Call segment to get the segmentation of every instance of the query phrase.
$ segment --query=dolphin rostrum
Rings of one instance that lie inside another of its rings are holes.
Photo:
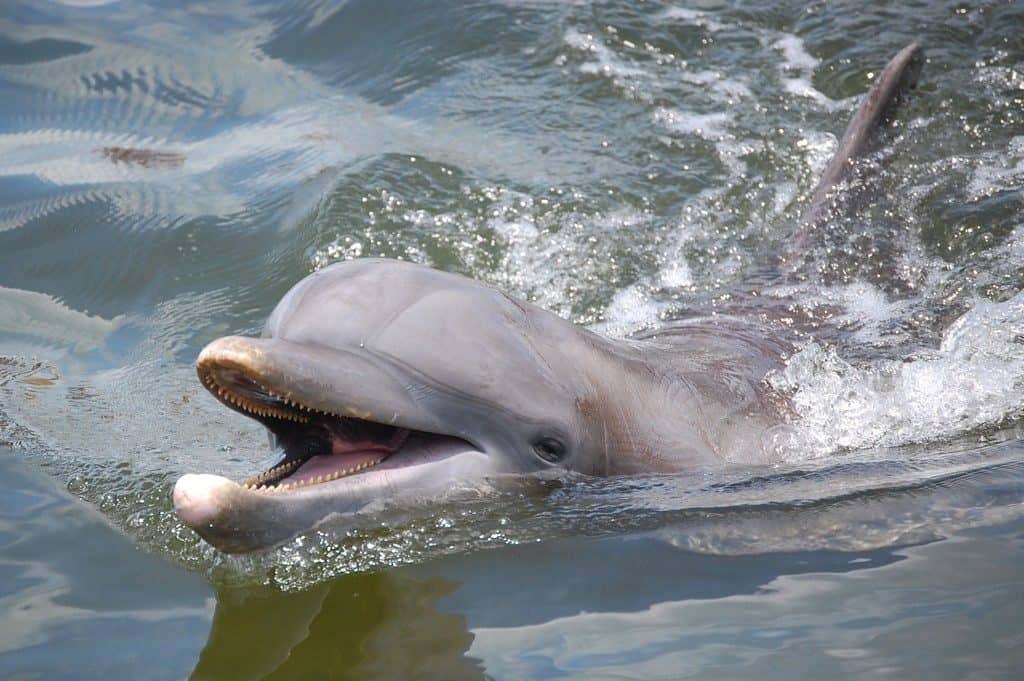
[[[212,474],[186,474],[177,481],[172,498],[180,519],[213,545],[228,552],[243,552],[276,545],[336,514],[352,512],[403,491],[440,492],[457,481],[558,468],[596,476],[706,468],[751,461],[764,447],[770,429],[786,420],[785,402],[764,381],[790,348],[755,323],[729,319],[691,320],[626,340],[609,339],[477,281],[411,263],[362,258],[333,265],[304,278],[275,307],[260,338],[229,336],[213,341],[198,355],[197,372],[202,384],[225,405],[263,423],[281,457],[276,466],[240,483]],[[859,106],[797,229],[796,240],[806,240],[823,213],[834,187],[847,175],[852,161],[865,154],[876,131],[891,113],[898,96],[914,82],[922,51],[913,43],[892,59]]]

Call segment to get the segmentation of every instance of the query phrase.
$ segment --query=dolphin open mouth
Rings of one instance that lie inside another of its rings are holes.
[[[496,471],[492,457],[460,432],[446,432],[445,421],[435,416],[416,392],[415,384],[386,362],[365,353],[269,338],[236,337],[219,338],[204,349],[196,363],[199,380],[222,404],[265,425],[282,457],[271,467],[239,482],[211,473],[187,473],[173,487],[173,505],[180,519],[216,548],[229,552],[243,552],[274,546],[338,514],[357,512],[375,502],[392,499],[400,489],[429,495],[451,489],[453,481],[477,479]]]
[[[272,467],[239,482],[211,473],[187,473],[177,480],[172,495],[177,516],[215,547],[232,553],[273,546],[338,514],[357,512],[374,503],[394,498],[399,491],[430,495],[451,489],[453,481],[478,479],[497,471],[492,457],[468,435],[452,426],[451,411],[438,415],[414,378],[388,360],[358,348],[333,348],[275,338],[226,337],[213,341],[200,354],[196,366],[200,382],[224,405],[261,423],[271,432],[274,449],[283,453]]]
[[[273,384],[253,367],[246,367],[231,358],[205,356],[197,365],[197,372],[202,383],[218,400],[234,410],[259,421],[272,433],[283,456],[274,466],[239,483],[245,489],[257,492],[287,492],[356,475],[381,464],[408,445],[421,444],[425,439],[450,437],[371,420],[369,412],[359,414],[359,408],[345,407],[343,412],[308,403],[287,385]]]

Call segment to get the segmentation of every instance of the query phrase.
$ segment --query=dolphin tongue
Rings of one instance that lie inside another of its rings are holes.
[[[351,474],[379,463],[399,449],[410,433],[407,429],[391,428],[386,437],[381,438],[376,432],[370,436],[352,440],[354,428],[347,426],[330,428],[328,453],[313,456],[296,469],[286,480],[290,483],[298,483],[318,478],[331,479]]]

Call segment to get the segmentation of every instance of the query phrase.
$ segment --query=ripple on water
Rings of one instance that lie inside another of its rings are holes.
[[[719,553],[878,546],[924,541],[1020,512],[1019,438],[1024,224],[1020,220],[1022,82],[1015,39],[1019,7],[960,8],[951,2],[886,6],[691,8],[540,3],[445,8],[398,20],[366,3],[207,7],[203,22],[167,7],[156,25],[146,4],[93,7],[70,25],[56,4],[34,8],[24,40],[0,47],[0,371],[0,438],[39,460],[141,542],[220,578],[298,588],[330,576],[496,546],[582,535],[648,533],[685,550]],[[753,314],[805,343],[773,381],[791,395],[799,418],[779,435],[772,465],[714,474],[597,481],[569,477],[454,490],[448,500],[390,505],[254,558],[227,558],[202,544],[173,517],[168,490],[177,474],[199,468],[242,477],[266,454],[260,429],[223,410],[199,387],[189,364],[202,344],[223,333],[253,333],[288,286],[310,271],[345,258],[379,255],[415,260],[483,279],[602,332],[621,336],[684,314]],[[821,243],[798,280],[751,291],[741,285],[781,248],[857,100],[884,59],[912,37],[927,43],[931,62],[867,180],[849,183],[876,200],[821,227]]]

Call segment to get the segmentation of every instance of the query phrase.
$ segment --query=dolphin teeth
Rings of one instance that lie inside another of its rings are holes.
[[[333,473],[324,474],[305,480],[294,482],[282,482],[278,484],[267,484],[292,472],[302,465],[305,461],[297,460],[284,463],[274,467],[263,473],[251,478],[243,483],[243,488],[260,493],[277,494],[297,489],[333,481],[348,476],[377,465],[383,461],[385,457],[379,457]]]

